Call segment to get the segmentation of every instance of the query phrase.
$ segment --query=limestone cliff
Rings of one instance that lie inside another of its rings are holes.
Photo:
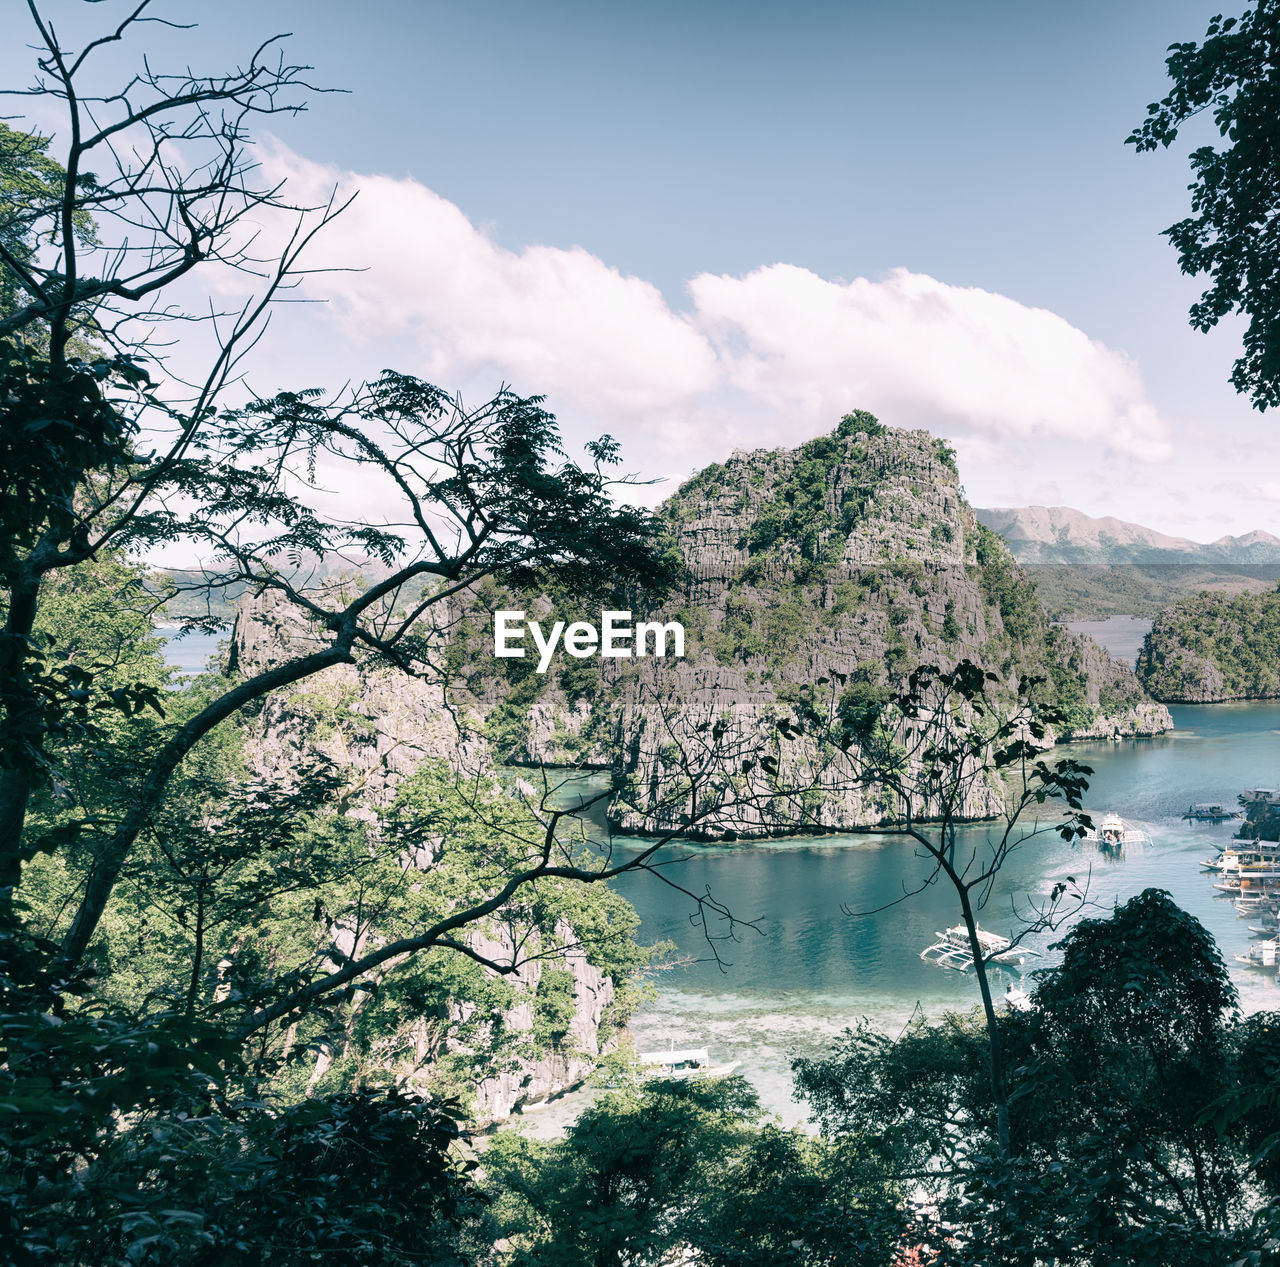
[[[874,826],[885,814],[877,788],[851,788],[848,770],[801,747],[780,744],[778,724],[793,716],[801,687],[822,681],[894,690],[921,663],[947,669],[967,658],[998,674],[1009,699],[1028,678],[1043,677],[1039,695],[1067,716],[1059,739],[1150,735],[1172,726],[1166,707],[1149,699],[1134,674],[1091,641],[1050,623],[1031,583],[998,536],[982,526],[964,499],[948,446],[927,433],[886,429],[868,414],[854,414],[833,433],[792,450],[742,452],[693,476],[659,509],[688,572],[686,585],[657,610],[635,614],[683,622],[687,635],[686,660],[602,661],[559,658],[544,677],[526,660],[496,660],[492,654],[492,611],[515,607],[540,620],[591,618],[540,595],[515,595],[492,587],[477,589],[455,630],[449,652],[461,701],[485,719],[484,730],[505,760],[611,764],[641,808],[615,800],[610,821],[627,832],[677,828],[679,809],[646,812],[683,774],[660,716],[733,717],[739,742],[776,757],[778,770],[756,769],[734,828],[742,836]],[[978,818],[998,809],[1000,788],[975,785],[964,812]],[[812,787],[803,805],[773,793],[808,777]]]
[[[249,757],[258,773],[272,780],[286,779],[301,752],[314,749],[360,777],[362,802],[381,809],[390,803],[398,783],[428,759],[446,760],[458,769],[474,773],[492,764],[486,743],[474,728],[458,727],[438,682],[412,678],[364,659],[355,664],[334,666],[267,697],[259,712],[248,743]],[[240,601],[233,630],[228,673],[251,675],[326,646],[329,641],[304,611],[273,590]]]
[[[300,758],[311,751],[323,754],[352,776],[352,814],[370,820],[392,803],[398,786],[427,761],[445,761],[461,774],[493,778],[493,758],[476,716],[458,718],[439,686],[361,658],[355,664],[335,666],[267,697],[250,726],[245,752],[254,774],[274,783],[288,783]],[[531,957],[504,981],[515,1001],[492,1021],[466,1026],[482,1045],[486,1034],[500,1031],[517,1048],[516,1056],[472,1083],[474,1119],[480,1124],[504,1118],[523,1105],[549,1099],[580,1084],[604,1053],[616,1045],[615,982],[578,946],[572,926],[561,920],[554,928],[555,942],[570,948],[545,958]],[[252,674],[324,645],[325,639],[306,613],[271,591],[241,601],[234,627],[228,673]],[[441,1054],[448,1054],[454,1066],[470,1064],[469,1048],[451,1037],[442,1052],[439,1023],[412,1025],[397,1049],[417,1053],[395,1070],[402,1083],[427,1087]],[[557,1041],[537,1055],[522,1054],[537,1022],[534,1004],[549,969],[568,976],[563,987],[569,1013]],[[509,925],[476,925],[467,942],[479,954],[509,954]],[[476,1004],[461,996],[448,1005],[453,1021],[470,1022]],[[333,943],[344,956],[358,953],[346,929],[331,929]],[[314,1077],[322,1076],[334,1057],[331,1046],[321,1043]],[[523,952],[533,955],[539,937],[524,930]],[[424,854],[415,864],[428,870],[436,859]]]
[[[684,621],[691,639],[685,662],[650,660],[620,682],[622,700],[614,733],[619,773],[653,800],[680,775],[681,755],[654,734],[655,715],[733,716],[743,738],[774,754],[779,770],[756,769],[748,778],[751,805],[736,807],[734,830],[743,836],[795,830],[799,820],[794,796],[771,799],[771,789],[823,767],[803,808],[804,824],[830,828],[868,827],[882,821],[885,812],[876,789],[853,787],[839,762],[822,764],[813,751],[780,741],[778,723],[790,715],[804,685],[823,681],[895,687],[920,663],[948,669],[966,657],[998,674],[1010,695],[1028,676],[1046,677],[1043,695],[1066,713],[1067,724],[1059,739],[1154,734],[1171,727],[1167,709],[1148,700],[1134,674],[1089,641],[1050,624],[1031,586],[998,537],[981,526],[963,498],[950,450],[927,433],[885,429],[867,415],[854,415],[834,433],[794,450],[741,452],[693,477],[661,508],[689,570],[687,590],[663,614]],[[626,830],[651,831],[675,826],[666,812],[654,814],[615,803],[613,821]],[[976,784],[963,812],[978,818],[996,810],[1001,789]]]

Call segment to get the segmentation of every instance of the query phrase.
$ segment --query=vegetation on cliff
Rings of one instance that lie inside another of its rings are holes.
[[[1141,650],[1136,671],[1152,696],[1163,701],[1208,702],[1236,699],[1280,697],[1280,588],[1263,594],[1229,595],[1206,593],[1184,599],[1158,614]]]
[[[811,441],[794,451],[742,455],[687,482],[660,511],[680,545],[690,580],[680,613],[694,632],[693,646],[707,649],[719,664],[742,667],[770,683],[791,678],[785,666],[822,658],[885,666],[891,680],[901,681],[920,662],[948,664],[968,655],[1015,679],[1045,677],[1045,700],[1067,713],[1069,731],[1078,731],[1142,703],[1143,692],[1130,673],[1118,672],[1063,631],[1052,627],[1033,584],[998,536],[977,522],[958,494],[954,459],[940,442],[923,434],[894,431],[861,410],[845,417],[831,435]],[[722,537],[721,521],[743,524],[733,548],[748,557],[722,577],[708,556],[708,538]]]
[[[658,510],[683,559],[685,580],[663,611],[686,626],[688,658],[681,664],[637,664],[613,680],[621,685],[621,704],[610,704],[615,746],[631,788],[675,786],[683,775],[665,758],[672,736],[656,736],[654,716],[730,717],[775,763],[735,774],[733,795],[767,799],[771,789],[821,768],[824,776],[802,797],[782,797],[731,829],[739,835],[875,825],[884,818],[883,798],[869,785],[855,790],[819,749],[802,743],[785,752],[785,723],[796,720],[799,695],[814,684],[829,683],[836,714],[860,717],[902,689],[913,669],[926,664],[948,669],[967,659],[998,675],[1003,705],[1011,709],[1023,694],[1056,715],[1055,737],[1154,733],[1170,725],[1166,710],[1148,700],[1135,676],[1089,641],[1051,624],[1031,583],[999,537],[978,523],[960,492],[953,454],[928,433],[896,431],[862,412],[845,417],[833,432],[792,450],[741,452],[691,478]],[[626,812],[616,818],[628,830],[649,831],[668,825],[651,815]],[[996,802],[976,789],[963,814],[983,817]]]
[[[658,509],[678,582],[661,606],[634,586],[616,596],[617,605],[682,623],[686,633],[686,661],[643,664],[561,658],[547,674],[537,675],[529,661],[492,657],[492,611],[498,606],[531,611],[544,620],[579,616],[552,584],[516,592],[487,581],[466,595],[451,626],[448,660],[456,700],[475,714],[502,759],[621,763],[632,789],[669,787],[662,758],[672,736],[647,749],[645,720],[698,699],[700,709],[758,721],[761,746],[779,758],[774,720],[789,712],[806,682],[836,682],[853,695],[836,705],[845,713],[889,697],[921,663],[948,668],[967,658],[998,674],[1009,708],[1023,691],[1057,716],[1056,737],[1153,733],[1170,725],[1166,712],[1149,701],[1136,677],[1090,642],[1052,624],[1031,581],[998,535],[981,525],[961,496],[954,456],[944,442],[921,432],[896,431],[862,410],[844,416],[833,432],[790,450],[737,453],[696,473]],[[804,804],[821,816],[802,820],[812,826],[858,826],[877,821],[874,804],[856,805],[832,788],[814,789]],[[759,830],[798,830],[794,805],[780,806]],[[617,814],[617,821],[632,830],[666,829],[649,817]]]

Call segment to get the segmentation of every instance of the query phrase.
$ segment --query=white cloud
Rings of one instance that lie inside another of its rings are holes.
[[[950,286],[924,275],[896,269],[883,281],[831,282],[801,268],[777,263],[738,278],[700,274],[690,286],[700,324],[717,338],[729,382],[771,402],[778,410],[835,417],[855,405],[868,407],[900,425],[958,424],[981,435],[1011,437],[1058,435],[1096,441],[1149,462],[1169,457],[1168,431],[1146,398],[1139,373],[1129,358],[1091,339],[1057,315],[987,291]]]
[[[1211,496],[1230,502],[1246,501],[1251,502],[1280,502],[1280,481],[1272,480],[1257,484],[1249,484],[1238,481],[1227,481],[1215,483],[1209,490]]]
[[[951,286],[928,276],[897,269],[882,280],[830,281],[802,268],[777,263],[737,277],[702,274],[690,280],[688,309],[677,311],[649,281],[624,274],[583,249],[536,245],[509,251],[470,221],[459,208],[415,180],[339,172],[276,146],[266,158],[272,176],[288,179],[292,198],[322,202],[333,185],[360,192],[353,205],[319,238],[309,266],[363,267],[366,271],[329,273],[318,283],[351,341],[392,340],[412,348],[416,371],[448,387],[480,377],[509,380],[518,391],[547,393],[558,413],[585,413],[599,427],[626,435],[629,452],[646,448],[670,459],[721,457],[733,445],[791,443],[826,430],[850,407],[870,408],[892,425],[930,427],[958,441],[962,453],[1021,462],[1045,439],[1084,441],[1145,462],[1164,462],[1170,455],[1169,431],[1148,399],[1135,363],[1053,314],[987,291]]]
[[[335,185],[360,191],[354,202],[318,240],[310,266],[361,266],[367,271],[330,274],[323,287],[365,339],[410,331],[429,358],[429,372],[444,383],[478,367],[493,367],[520,391],[569,396],[595,414],[637,419],[693,400],[714,389],[718,371],[714,351],[686,317],[670,311],[657,287],[639,278],[626,276],[581,248],[529,247],[519,253],[506,250],[471,224],[459,208],[414,180],[344,174],[277,148],[269,165],[289,181],[290,196],[317,202]]]

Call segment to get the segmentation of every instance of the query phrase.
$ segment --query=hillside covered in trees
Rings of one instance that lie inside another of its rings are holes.
[[[1159,613],[1146,638],[1137,665],[1137,673],[1152,696],[1162,701],[1204,703],[1230,700],[1280,697],[1280,588],[1260,595],[1229,595],[1205,593],[1185,599]]]

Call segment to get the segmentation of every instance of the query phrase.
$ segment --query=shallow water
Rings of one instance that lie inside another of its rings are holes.
[[[185,677],[196,675],[204,671],[219,645],[227,640],[227,634],[212,634],[193,632],[179,636],[177,626],[159,626],[156,632],[165,640],[161,650],[167,663]]]
[[[929,1014],[978,1003],[974,979],[919,960],[919,951],[960,917],[949,891],[936,885],[872,915],[852,915],[894,902],[926,873],[911,843],[887,836],[858,834],[725,847],[673,846],[664,851],[662,872],[693,894],[709,891],[740,919],[754,922],[716,944],[722,963],[717,963],[701,930],[692,923],[693,903],[649,874],[623,877],[617,885],[641,913],[643,940],[673,940],[686,964],[653,974],[659,997],[635,1016],[630,1029],[637,1048],[709,1045],[715,1060],[738,1060],[768,1108],[795,1122],[803,1112],[790,1098],[792,1058],[823,1053],[840,1030],[864,1017],[887,1031],[902,1027],[918,1007]],[[1088,888],[1088,914],[1101,914],[1149,886],[1164,888],[1214,933],[1248,1009],[1280,1008],[1276,979],[1233,962],[1251,941],[1230,900],[1217,894],[1198,864],[1230,839],[1236,824],[1189,823],[1180,816],[1194,800],[1232,803],[1245,786],[1280,784],[1280,701],[1173,707],[1175,732],[1151,739],[1073,745],[1054,751],[1094,766],[1087,803],[1096,820],[1110,810],[1149,833],[1150,841],[1115,858],[1088,844],[1069,845],[1048,833],[1026,842],[1010,859],[981,918],[983,926],[1006,934],[1018,927],[1019,915],[1069,875]],[[167,643],[166,655],[184,674],[198,671],[216,648],[217,637],[196,635]],[[539,1130],[554,1132],[590,1098],[578,1094],[535,1114]],[[1051,961],[1058,932],[1040,933],[1027,944],[1045,953],[1026,969]],[[981,848],[989,829],[974,825],[963,832],[971,847]],[[997,989],[1018,978],[1017,969],[997,970]],[[577,787],[598,785],[601,775],[573,781]],[[719,938],[732,931],[720,923],[710,930]]]

